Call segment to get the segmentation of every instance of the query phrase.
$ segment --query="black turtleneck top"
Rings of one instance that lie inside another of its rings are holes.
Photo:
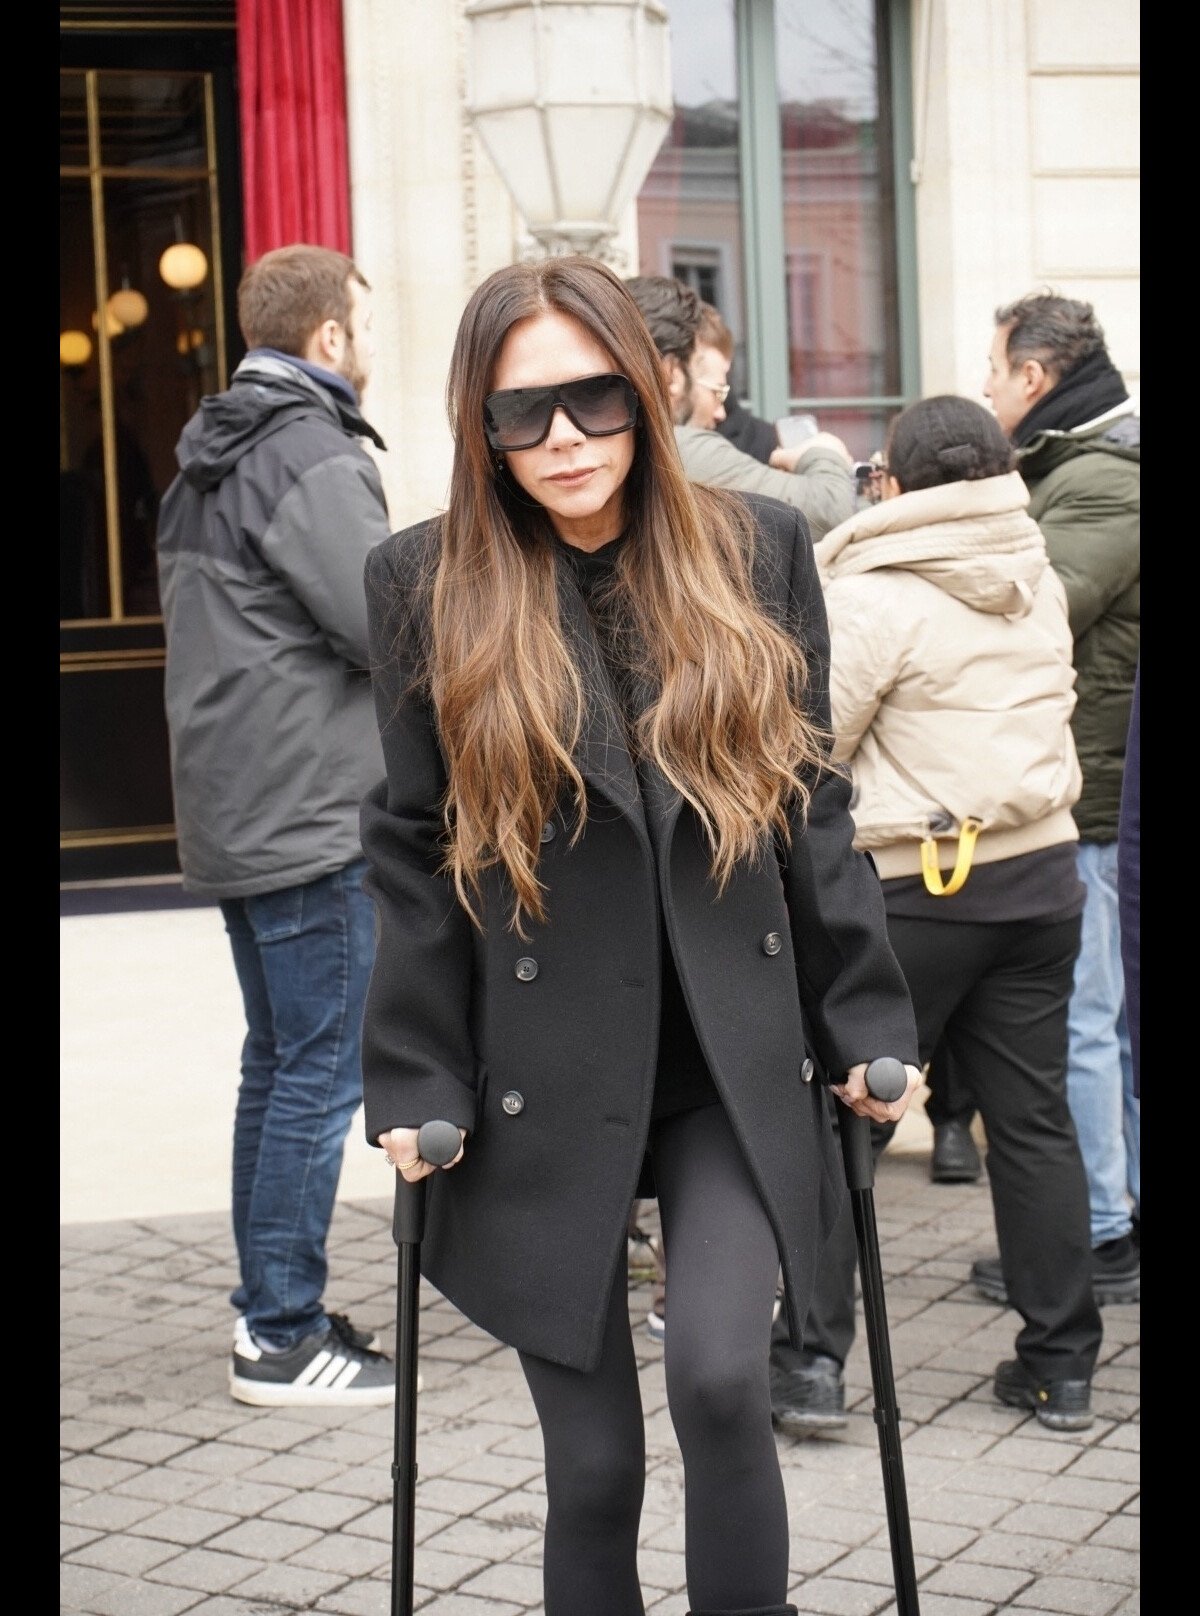
[[[701,1049],[676,968],[662,910],[660,873],[656,868],[656,889],[659,895],[659,918],[662,986],[658,1053],[652,1119],[721,1102]],[[627,537],[623,534],[590,553],[559,541],[577,580],[596,631],[605,666],[624,718],[628,746],[636,767],[643,798],[647,797],[643,761],[639,758],[633,736],[629,669],[617,650],[616,613],[611,589],[618,554]]]

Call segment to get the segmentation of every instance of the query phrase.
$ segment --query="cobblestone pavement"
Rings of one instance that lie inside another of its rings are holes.
[[[393,1410],[257,1410],[231,1402],[226,1387],[234,1262],[227,1216],[212,1214],[61,1226],[61,1611],[69,1616],[265,1616],[304,1610],[336,1616],[390,1616]],[[995,1250],[987,1186],[931,1186],[926,1157],[897,1155],[881,1161],[875,1191],[902,1426],[904,1463],[923,1616],[1131,1616],[1140,1609],[1139,1305],[1109,1306],[1092,1399],[1097,1418],[1089,1432],[1057,1434],[991,1400],[991,1370],[1012,1351],[1018,1316],[978,1297],[965,1281],[971,1258]],[[540,1435],[516,1358],[423,1285],[416,1607],[427,1616],[520,1616],[540,1610],[540,1542],[545,1503]],[[861,1331],[847,1367],[848,1429],[819,1439],[778,1438],[791,1521],[791,1597],[803,1616],[894,1616],[896,1609],[867,1353]],[[685,1616],[682,1471],[666,1406],[661,1348],[644,1331],[649,1288],[630,1290],[647,1429],[648,1469],[640,1565],[647,1610],[658,1616]],[[394,1341],[396,1261],[389,1199],[339,1202],[331,1235],[329,1304]]]

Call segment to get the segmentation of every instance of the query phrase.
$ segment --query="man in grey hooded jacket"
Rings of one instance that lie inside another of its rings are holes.
[[[363,571],[367,552],[390,532],[380,473],[360,439],[384,446],[358,409],[371,361],[369,286],[349,257],[328,249],[296,244],[268,253],[247,269],[238,290],[238,316],[249,350],[227,391],[204,399],[176,446],[179,472],[162,500],[157,555],[167,649],[165,687],[179,854],[185,888],[220,904],[242,993],[247,1025],[233,1134],[232,1221],[240,1272],[230,1389],[234,1399],[258,1405],[371,1404],[394,1399],[394,1367],[368,1335],[325,1308],[326,1248],[345,1140],[361,1098],[360,1020],[374,953],[374,907],[363,891],[359,801],[383,771],[370,685]]]

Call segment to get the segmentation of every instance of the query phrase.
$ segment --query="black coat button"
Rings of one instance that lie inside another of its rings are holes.
[[[507,1115],[515,1117],[521,1113],[525,1103],[523,1097],[518,1091],[510,1090],[503,1095],[501,1101],[502,1108]]]
[[[521,982],[530,982],[537,976],[539,968],[537,963],[532,957],[523,957],[517,960],[515,967],[515,975]]]
[[[769,956],[773,956],[779,953],[783,947],[782,938],[778,932],[770,932],[762,939],[762,951]]]
[[[814,1074],[814,1063],[811,1058],[805,1058],[802,1064],[800,1072],[802,1082],[807,1084],[812,1082]]]
[[[556,832],[556,828],[553,822],[546,822],[543,826],[541,832],[540,839],[543,844],[551,842],[555,838]]]

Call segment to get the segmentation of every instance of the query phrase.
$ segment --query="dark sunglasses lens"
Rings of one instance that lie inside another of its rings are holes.
[[[612,374],[588,378],[566,384],[561,388],[561,395],[582,431],[596,435],[610,434],[628,429],[634,422],[634,396],[632,388],[623,376]]]
[[[498,449],[514,449],[533,446],[544,438],[549,427],[550,403],[554,390],[549,388],[529,388],[494,393],[485,401],[485,422],[494,446]]]

